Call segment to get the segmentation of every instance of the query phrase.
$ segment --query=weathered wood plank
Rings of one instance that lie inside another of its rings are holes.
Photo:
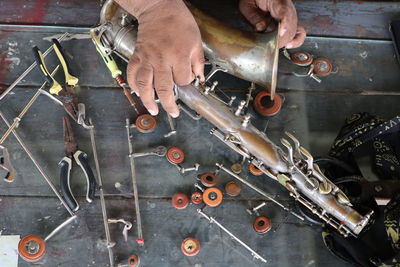
[[[296,0],[295,3],[301,24],[305,26],[309,35],[320,36],[336,36],[381,39],[389,39],[388,23],[400,12],[400,8],[399,1],[338,1],[326,0],[322,1],[304,0]],[[35,24],[65,25],[78,26],[90,26],[95,25],[98,21],[100,6],[100,1],[96,0],[89,0],[83,1],[29,0],[27,1],[2,1],[0,4],[0,23]],[[197,5],[213,15],[234,25],[243,26],[246,24],[238,11],[237,2],[229,0],[211,1],[191,0]],[[220,16],[222,12],[225,16]]]

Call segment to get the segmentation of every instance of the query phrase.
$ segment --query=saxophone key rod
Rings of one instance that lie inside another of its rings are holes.
[[[223,166],[222,164],[216,163],[216,166],[220,169],[224,171],[251,188],[255,191],[268,199],[274,203],[279,206],[283,209],[289,212],[296,217],[301,220],[304,220],[304,217],[291,210],[291,209],[285,206],[281,203],[278,201],[274,199],[274,197],[262,190],[256,186],[250,183],[243,178],[236,174],[231,171]]]

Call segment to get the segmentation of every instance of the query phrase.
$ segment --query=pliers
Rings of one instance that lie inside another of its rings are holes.
[[[70,117],[79,124],[83,125],[84,127],[87,126],[86,122],[80,118],[80,113],[85,111],[81,111],[82,105],[78,103],[78,99],[74,88],[78,83],[79,79],[71,74],[69,65],[67,60],[64,54],[63,49],[60,44],[56,39],[52,39],[53,44],[53,48],[63,68],[65,76],[65,85],[63,86],[51,75],[45,63],[44,58],[42,53],[36,45],[33,49],[33,51],[37,65],[39,68],[41,73],[47,81],[50,86],[49,92],[54,95],[58,96],[58,98],[63,104],[64,108]]]
[[[73,159],[75,159],[76,163],[80,166],[84,173],[86,178],[87,184],[86,200],[90,203],[93,201],[95,194],[96,187],[96,183],[94,175],[90,167],[87,154],[78,149],[78,146],[75,140],[71,125],[68,117],[64,115],[63,120],[64,140],[65,152],[66,156],[59,162],[60,172],[60,182],[61,192],[67,204],[73,211],[77,211],[79,209],[79,205],[72,193],[70,185],[70,175],[73,163]]]

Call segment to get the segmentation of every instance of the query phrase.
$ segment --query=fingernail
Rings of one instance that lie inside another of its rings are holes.
[[[266,27],[266,26],[265,22],[261,21],[262,22],[259,22],[255,25],[256,31],[264,31]]]
[[[282,29],[281,29],[279,34],[281,38],[287,31],[285,28],[284,28]]]
[[[179,111],[175,111],[177,112],[171,112],[170,115],[171,117],[176,118],[179,116]]]
[[[149,109],[148,108],[148,112],[153,116],[154,116],[158,114],[157,110]]]
[[[292,43],[288,43],[286,46],[287,49],[289,49],[293,48],[293,44]]]

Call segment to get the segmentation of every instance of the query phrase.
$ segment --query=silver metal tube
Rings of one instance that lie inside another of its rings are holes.
[[[136,176],[134,159],[133,157],[129,157],[131,169],[131,174],[133,190],[135,203],[135,207],[137,226],[137,231],[138,237],[137,241],[139,240],[143,241],[143,234],[142,230],[141,217],[139,203],[139,199],[137,185],[137,181]],[[133,152],[133,146],[132,141],[130,137],[131,136],[129,119],[126,119],[126,128],[128,141],[129,153],[130,156]],[[145,243],[142,242],[136,242],[141,246]]]
[[[51,238],[64,227],[70,223],[78,217],[75,215],[71,217],[66,220],[57,227],[47,236],[46,237],[44,240],[46,242]]]
[[[43,177],[64,206],[68,212],[71,216],[75,216],[74,212],[72,211],[59,193],[57,189],[53,183],[52,183],[50,178],[36,160],[31,152],[20,137],[16,132],[15,130],[12,130],[12,132],[15,137],[34,164]],[[0,116],[8,127],[10,127],[10,124],[2,112],[0,110]]]
[[[203,212],[201,209],[198,209],[197,212],[207,219],[208,219],[210,223],[214,223],[225,232],[239,243],[249,251],[250,251],[253,257],[262,261],[265,263],[268,261],[251,248],[245,243],[238,238],[228,230],[216,220],[212,217]]]
[[[293,215],[300,219],[300,220],[304,220],[303,216],[300,215],[291,210],[278,201],[274,199],[271,195],[262,190],[256,186],[250,183],[238,175],[234,173],[228,169],[223,166],[222,164],[216,163],[216,166],[222,170],[229,174],[235,178],[251,188],[274,203],[279,206],[283,209],[289,212]]]
[[[33,70],[33,68],[37,65],[36,62],[33,62],[15,81],[0,95],[0,101],[13,89],[14,89],[17,84],[28,74]],[[53,52],[53,46],[50,46],[43,54],[44,59],[52,50]],[[60,36],[57,40],[60,42],[68,35],[68,32],[65,32],[64,34]]]
[[[91,120],[89,120],[90,125],[89,130],[92,148],[92,152],[94,157],[96,172],[98,180],[97,182],[99,186],[100,198],[103,220],[106,237],[108,253],[109,255],[110,267],[114,267],[114,258],[111,243],[111,237],[108,222],[108,220],[106,208],[103,187],[102,178],[101,176],[99,163],[98,158],[97,150],[94,133],[94,126]]]
[[[14,128],[18,127],[19,124],[24,115],[26,114],[32,105],[34,103],[41,93],[41,92],[45,86],[46,86],[47,82],[44,82],[27,104],[17,117],[16,117],[11,125],[7,130],[0,140],[0,144],[4,143],[4,142],[11,133]],[[59,66],[58,64],[51,74],[52,76],[56,73],[59,68]]]

